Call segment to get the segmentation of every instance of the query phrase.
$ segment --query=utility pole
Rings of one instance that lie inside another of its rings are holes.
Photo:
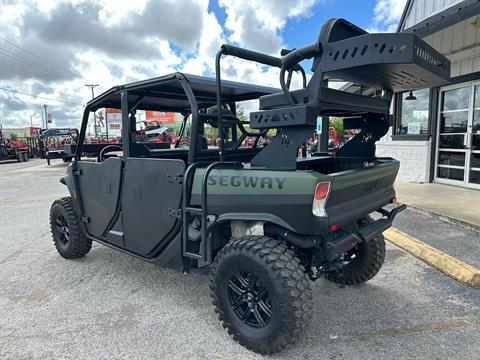
[[[44,107],[45,115],[45,129],[48,129],[48,120],[47,109],[48,105],[44,104],[43,107]]]
[[[95,96],[94,95],[94,88],[99,86],[99,84],[85,84],[85,86],[90,88],[91,90],[92,96],[92,100]],[[94,132],[96,138],[97,136],[97,130],[96,117],[96,113],[95,110],[93,114],[94,118]]]

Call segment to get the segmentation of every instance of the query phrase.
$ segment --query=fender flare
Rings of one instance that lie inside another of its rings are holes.
[[[271,223],[277,225],[278,225],[291,231],[296,232],[296,231],[291,225],[281,218],[277,216],[267,213],[225,213],[218,216],[217,223],[220,224],[229,221],[235,220],[254,221],[263,221],[267,223]]]

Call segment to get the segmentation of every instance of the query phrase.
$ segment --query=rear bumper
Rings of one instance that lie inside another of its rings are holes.
[[[383,217],[353,232],[345,232],[339,237],[327,240],[324,247],[325,251],[325,256],[329,262],[336,259],[346,252],[355,247],[358,243],[372,240],[376,236],[391,227],[394,219],[398,213],[406,209],[406,205],[402,204],[389,211],[385,209],[381,208],[376,211],[383,215]]]
[[[392,226],[393,221],[397,214],[402,211],[406,209],[406,205],[403,204],[398,206],[390,211],[388,211],[382,208],[376,211],[380,213],[384,216],[382,218],[358,230],[358,234],[363,241],[368,241],[373,239],[377,235]]]

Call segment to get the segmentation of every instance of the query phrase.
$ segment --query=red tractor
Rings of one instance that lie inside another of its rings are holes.
[[[7,160],[11,159],[20,162],[29,161],[29,150],[27,146],[20,140],[6,139],[3,136],[2,130],[2,126],[0,123],[0,160]]]

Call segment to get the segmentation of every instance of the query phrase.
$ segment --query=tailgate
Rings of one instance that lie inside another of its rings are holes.
[[[331,191],[326,205],[326,209],[331,223],[344,225],[361,218],[391,202],[391,199],[396,196],[393,186],[399,167],[399,161],[392,159],[384,159],[374,166],[369,168],[363,168],[333,173],[329,175],[332,179]]]

